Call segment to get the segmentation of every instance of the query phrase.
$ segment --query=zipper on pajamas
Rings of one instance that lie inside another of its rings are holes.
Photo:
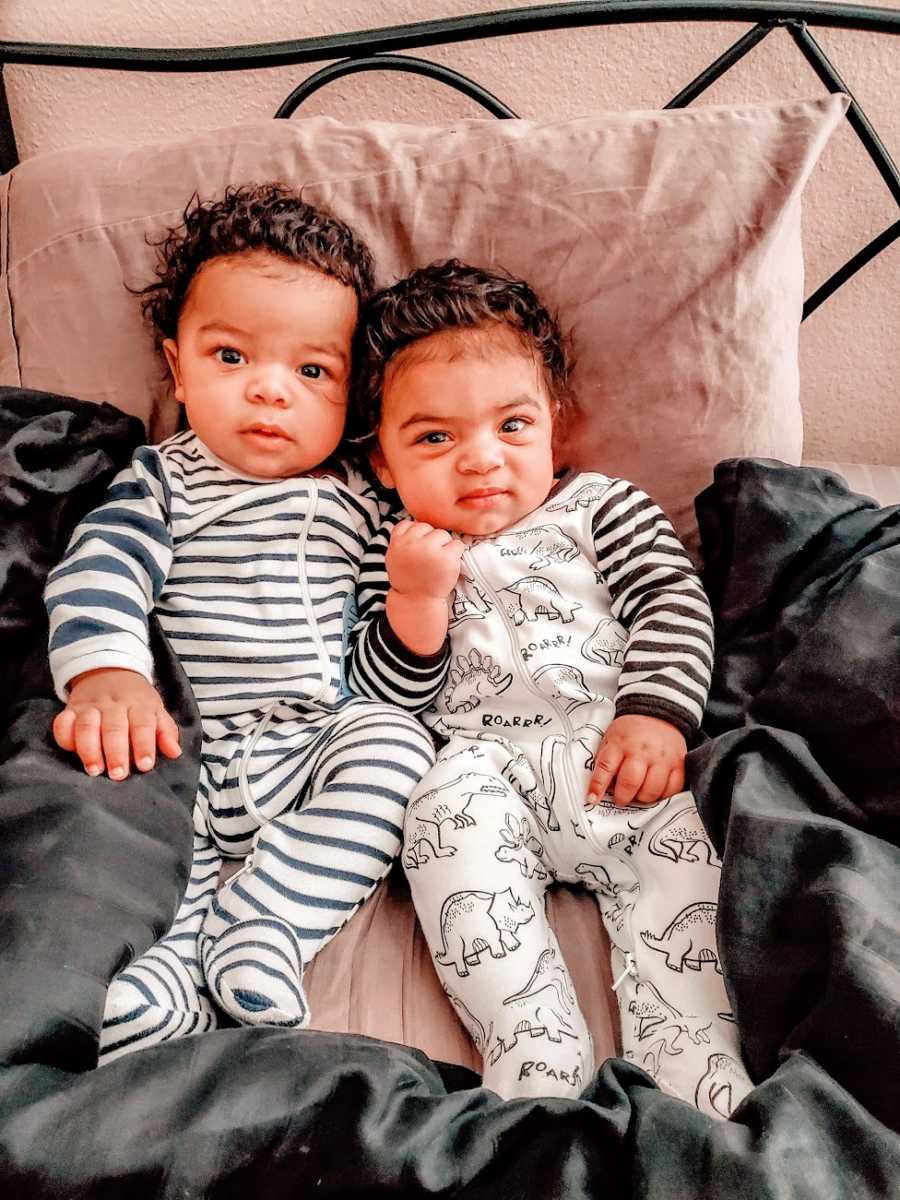
[[[308,509],[298,535],[297,562],[298,581],[306,613],[307,621],[318,661],[321,684],[319,693],[310,699],[317,700],[327,700],[331,682],[331,663],[322,637],[318,630],[309,584],[305,576],[305,552],[307,535],[315,515],[319,495],[317,482],[311,477],[308,481],[311,495]]]
[[[564,709],[560,707],[535,684],[529,672],[526,671],[521,661],[521,653],[514,627],[498,594],[491,586],[480,569],[475,563],[470,548],[464,552],[463,558],[475,579],[494,602],[496,610],[506,628],[513,651],[514,669],[525,689],[549,706],[559,720],[563,728],[567,748],[574,739],[574,727]],[[571,775],[569,769],[568,755],[564,754],[563,760],[567,786],[574,797]]]
[[[625,968],[611,985],[611,990],[615,993],[628,976],[636,978],[637,974],[636,962],[633,954],[630,951],[624,952]]]
[[[570,753],[574,740],[574,727],[567,712],[537,686],[522,664],[520,649],[515,631],[503,605],[496,593],[475,563],[470,550],[465,550],[464,558],[476,580],[492,599],[508,633],[512,646],[516,672],[526,689],[550,707],[559,720],[564,732],[564,743],[562,759],[564,782],[569,795],[569,805],[576,818],[578,817],[576,796],[578,783],[574,776],[570,760]]]
[[[496,593],[474,561],[470,548],[462,555],[475,579],[492,599],[508,633],[513,648],[516,672],[528,691],[537,696],[550,707],[559,718],[565,732],[563,763],[564,782],[567,788],[570,810],[580,825],[577,796],[578,781],[573,775],[569,754],[574,738],[574,728],[568,715],[563,709],[557,707],[554,701],[539,689],[521,662],[518,641],[506,612]],[[629,951],[624,953],[626,964],[624,972],[617,979],[614,990],[629,976],[637,978],[637,970],[634,955]],[[610,854],[628,868],[635,880],[635,885],[640,886],[637,872],[625,855],[620,855],[608,847],[597,847]],[[626,919],[630,943],[634,946],[632,922],[633,907],[629,907]]]
[[[323,701],[327,696],[331,679],[331,666],[325,645],[314,619],[314,612],[311,594],[304,570],[304,558],[307,534],[315,517],[318,498],[318,486],[313,478],[307,480],[310,494],[307,509],[298,535],[297,548],[297,568],[298,582],[308,625],[318,661],[320,684],[319,693],[310,699]],[[275,710],[280,702],[276,700],[271,703],[259,723],[242,755],[239,771],[239,788],[242,800],[248,813],[260,827],[267,822],[254,802],[248,778],[250,762],[255,747],[271,722]],[[251,862],[248,855],[247,866]]]

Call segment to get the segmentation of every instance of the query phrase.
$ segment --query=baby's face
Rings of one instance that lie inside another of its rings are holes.
[[[552,408],[544,382],[532,358],[505,340],[500,345],[485,348],[483,340],[473,342],[473,353],[461,352],[459,336],[453,341],[453,356],[429,352],[422,357],[398,355],[389,365],[384,382],[381,420],[373,465],[383,484],[397,489],[402,502],[415,519],[456,533],[486,536],[508,528],[539,506],[553,487]]]
[[[357,318],[355,291],[320,271],[260,251],[211,259],[194,277],[178,325],[177,337],[163,344],[175,382],[175,395],[185,406],[190,427],[215,456],[237,472],[264,480],[299,475],[317,466],[335,450],[342,435],[346,412],[352,338]]]

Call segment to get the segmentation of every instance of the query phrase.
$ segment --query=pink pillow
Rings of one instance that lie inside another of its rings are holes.
[[[124,289],[150,280],[154,255],[147,242],[175,222],[192,192],[211,197],[229,183],[277,179],[304,186],[304,196],[350,222],[371,244],[383,283],[433,259],[455,256],[474,263],[499,265],[530,280],[572,329],[577,356],[575,382],[583,414],[569,445],[572,464],[630,477],[658,500],[694,549],[693,497],[711,478],[712,466],[725,456],[766,455],[797,463],[802,451],[797,345],[802,296],[799,193],[826,140],[846,110],[847,98],[833,95],[815,101],[591,115],[568,121],[472,121],[441,127],[365,123],[349,126],[324,118],[241,126],[155,145],[102,147],[51,153],[25,161],[0,183],[0,263],[5,267],[0,302],[0,381],[109,402],[143,418],[154,440],[175,429],[176,406],[136,300]]]

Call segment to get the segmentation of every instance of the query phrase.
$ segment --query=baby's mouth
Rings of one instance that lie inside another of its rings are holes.
[[[474,507],[489,507],[506,494],[506,490],[501,488],[485,488],[474,490],[459,497],[459,503]]]
[[[243,432],[264,441],[268,441],[273,443],[282,440],[291,440],[287,432],[277,425],[270,425],[258,423],[245,428]]]

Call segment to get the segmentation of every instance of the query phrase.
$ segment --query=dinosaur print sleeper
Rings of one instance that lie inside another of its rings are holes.
[[[596,895],[611,942],[625,1056],[647,1070],[664,1089],[714,1116],[727,1116],[750,1088],[718,960],[715,932],[720,866],[688,791],[651,805],[586,804],[595,751],[614,715],[638,713],[666,719],[690,738],[697,730],[706,700],[712,663],[712,620],[707,598],[669,522],[650,498],[627,481],[582,473],[564,478],[539,509],[505,531],[483,538],[469,537],[451,610],[449,664],[440,692],[423,718],[444,743],[435,765],[413,792],[406,812],[403,859],[418,914],[444,987],[483,1057],[485,1085],[506,1097],[579,1094],[595,1069],[590,1036],[557,941],[545,915],[545,891],[555,881],[583,884]],[[397,680],[408,667],[408,650],[392,672],[386,664],[393,636],[384,614],[386,541],[374,543],[361,569],[361,634],[355,665],[360,691],[402,703]]]

